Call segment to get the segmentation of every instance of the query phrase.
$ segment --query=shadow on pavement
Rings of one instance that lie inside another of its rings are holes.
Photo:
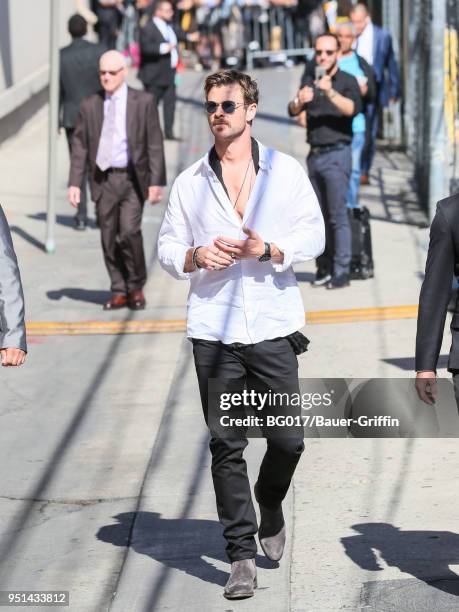
[[[407,357],[405,358],[393,358],[381,359],[381,361],[390,365],[394,365],[402,370],[414,372],[415,368],[415,357]],[[449,356],[447,355],[440,355],[439,358],[437,368],[439,369],[447,367]]]
[[[57,214],[56,217],[56,223],[63,226],[68,227],[75,227],[75,218],[74,214],[68,215]],[[39,212],[41,213],[30,214],[26,216],[29,218],[35,220],[42,221],[46,221],[47,217],[46,212]],[[97,226],[95,220],[91,219],[88,219],[87,226],[91,228],[96,228]]]
[[[430,586],[452,595],[459,596],[459,577],[456,573],[449,569],[449,565],[459,564],[459,534],[447,531],[425,531],[403,530],[388,523],[365,523],[352,525],[352,529],[359,534],[340,539],[347,556],[362,569],[368,571],[383,571],[374,552],[376,549],[387,565],[399,568],[401,572],[408,574]]]
[[[49,449],[41,475],[32,485],[20,508],[9,520],[0,539],[0,578],[7,582],[9,573],[13,571],[8,559],[24,546],[29,533],[25,526],[36,510],[37,501],[46,499],[47,491],[56,478],[60,468],[67,459],[67,455],[70,449],[75,442],[76,437],[88,415],[94,407],[93,400],[102,387],[110,372],[114,367],[118,355],[122,354],[125,336],[117,335],[109,343],[104,356],[94,367],[92,377],[82,384],[80,397],[75,398],[74,408],[69,402],[69,422],[58,441],[50,440],[51,444],[55,447]],[[106,603],[106,594],[102,592],[100,602],[94,606],[95,610],[103,609]],[[156,261],[156,249],[151,256],[147,266],[150,273]],[[134,311],[128,311],[122,320],[127,322],[134,319]],[[20,228],[16,228],[17,234],[25,233]]]
[[[47,297],[51,300],[57,301],[63,298],[68,298],[73,300],[97,304],[104,304],[111,297],[112,293],[108,291],[94,290],[89,290],[78,288],[69,287],[58,290],[51,290],[46,293]]]
[[[217,521],[196,519],[162,519],[160,513],[140,511],[136,513],[132,512],[120,513],[113,517],[118,522],[102,527],[97,534],[97,538],[104,542],[123,547],[130,546],[135,552],[145,555],[171,569],[179,570],[207,582],[224,586],[230,574],[217,568],[201,556],[211,557],[217,561],[229,563],[224,551],[225,542],[222,535],[222,527]],[[273,569],[280,565],[263,556],[257,555],[256,561],[258,568]],[[134,534],[129,544],[130,535],[134,519],[136,527]]]
[[[45,251],[45,244],[37,239],[33,236],[21,228],[17,226],[13,225],[14,226],[10,226],[11,233],[19,236],[27,242],[41,251]]]
[[[296,280],[299,282],[312,282],[315,278],[315,274],[307,272],[295,272]]]

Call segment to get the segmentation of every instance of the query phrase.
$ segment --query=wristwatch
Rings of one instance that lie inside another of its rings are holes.
[[[265,250],[264,254],[259,257],[258,260],[261,262],[265,262],[270,260],[271,258],[271,252],[270,243],[265,242],[264,244],[265,246]]]

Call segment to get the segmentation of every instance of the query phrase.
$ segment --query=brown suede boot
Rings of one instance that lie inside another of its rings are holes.
[[[230,576],[225,586],[224,593],[225,598],[230,599],[240,599],[252,597],[254,594],[254,590],[257,586],[256,568],[255,559],[251,558],[232,562]]]

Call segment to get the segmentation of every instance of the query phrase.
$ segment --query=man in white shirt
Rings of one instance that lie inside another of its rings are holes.
[[[176,94],[175,76],[179,57],[178,50],[178,40],[196,41],[199,36],[197,32],[187,34],[175,28],[172,22],[174,15],[174,8],[171,0],[158,0],[154,5],[153,17],[149,18],[149,9],[140,21],[139,40],[141,55],[141,63],[138,75],[146,90],[153,94],[158,105],[162,101],[163,105],[164,127],[164,135],[167,140],[176,140],[173,130],[175,112]]]
[[[230,438],[214,436],[212,425],[221,413],[209,387],[209,379],[217,379],[221,388],[233,391],[270,388],[273,380],[282,381],[277,390],[287,393],[299,392],[297,354],[306,350],[308,340],[298,331],[304,324],[304,307],[291,264],[316,258],[322,253],[325,243],[324,223],[316,195],[301,165],[288,155],[266,147],[251,137],[251,127],[257,111],[258,87],[249,76],[234,70],[225,70],[209,76],[205,81],[206,109],[215,144],[209,153],[179,175],[173,184],[158,243],[158,253],[160,264],[176,278],[190,280],[187,334],[192,343],[205,420],[211,431],[212,473],[219,517],[228,544],[226,550],[233,567],[223,595],[230,599],[250,597],[256,584],[255,560],[257,523],[243,453],[248,442],[244,434]],[[255,489],[261,515],[259,541],[269,559],[280,560],[285,543],[285,528],[281,505],[304,447],[303,432],[296,431],[291,437],[269,438]]]

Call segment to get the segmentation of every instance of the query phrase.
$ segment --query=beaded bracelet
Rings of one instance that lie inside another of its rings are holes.
[[[192,262],[193,266],[197,269],[201,269],[203,267],[198,264],[196,257],[198,249],[202,247],[200,246],[198,246],[194,248],[192,256]]]

